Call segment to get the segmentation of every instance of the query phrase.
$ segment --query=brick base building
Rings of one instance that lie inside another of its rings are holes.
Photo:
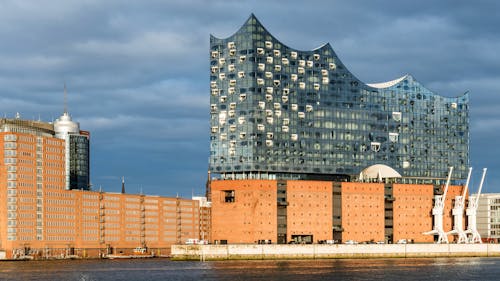
[[[394,243],[400,239],[405,239],[415,242],[434,242],[434,237],[422,233],[432,229],[433,225],[432,211],[434,195],[440,193],[441,187],[419,184],[399,184],[289,180],[217,180],[211,182],[212,210],[212,238],[214,243],[315,243],[327,240],[338,240],[338,242],[353,240],[360,242],[369,241],[383,241],[387,243]],[[443,221],[445,231],[450,231],[453,225],[451,212],[452,204],[456,195],[461,195],[463,186],[449,186]],[[453,236],[448,238],[453,242]]]

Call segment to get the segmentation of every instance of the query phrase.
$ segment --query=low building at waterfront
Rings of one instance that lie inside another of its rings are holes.
[[[375,242],[394,243],[401,239],[416,242],[434,242],[434,237],[422,233],[433,229],[433,218],[431,212],[434,202],[434,194],[442,193],[442,186],[436,188],[432,185],[385,183],[340,182],[293,180],[215,180],[211,182],[212,202],[212,241],[219,244],[232,243],[315,243],[331,240],[338,242],[353,240],[359,242]],[[463,185],[451,185],[448,189],[444,212],[443,223],[445,231],[450,231],[453,226],[451,211],[454,198],[463,192]],[[453,237],[449,235],[449,240],[453,241]]]
[[[479,197],[477,209],[476,224],[477,229],[483,241],[490,242],[498,242],[500,239],[500,193],[482,193]],[[476,200],[478,194],[472,194],[469,200]]]

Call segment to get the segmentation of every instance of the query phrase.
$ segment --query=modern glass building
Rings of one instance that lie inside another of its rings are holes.
[[[70,170],[69,183],[70,189],[90,190],[90,159],[89,154],[90,150],[89,143],[89,135],[86,131],[81,131],[80,134],[74,135],[69,135],[70,147],[70,162],[69,160],[70,167],[69,172]]]
[[[378,163],[390,167],[401,176],[400,181],[425,180],[433,181],[446,178],[449,166],[454,166],[453,179],[465,179],[469,162],[469,123],[468,94],[450,98],[433,93],[409,75],[384,83],[366,84],[355,77],[342,63],[328,43],[312,51],[301,51],[286,46],[270,34],[252,14],[242,27],[230,37],[223,39],[210,36],[210,147],[209,168],[212,174],[218,174],[221,178],[240,179],[254,178],[267,179],[294,179],[359,180],[363,170]]]
[[[90,190],[90,132],[80,130],[79,122],[74,122],[66,110],[64,112],[53,124],[55,133],[55,137],[65,140],[65,160],[66,182],[66,189],[71,189]]]

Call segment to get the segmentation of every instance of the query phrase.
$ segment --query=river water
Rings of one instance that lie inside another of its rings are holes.
[[[0,263],[0,280],[23,280],[52,281],[75,280],[83,281],[104,280],[175,280],[226,280],[230,281],[249,280],[283,280],[288,281],[311,280],[485,280],[500,280],[500,258],[420,258],[418,259],[349,259],[327,260],[241,261],[219,261],[199,262],[171,261],[167,259],[119,260],[72,260],[15,262],[5,261]]]

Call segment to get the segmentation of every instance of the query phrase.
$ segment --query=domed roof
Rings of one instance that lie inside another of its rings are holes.
[[[360,179],[373,179],[394,178],[398,178],[403,177],[397,171],[390,167],[386,165],[380,164],[375,164],[364,169],[360,174]]]
[[[54,121],[54,130],[56,134],[56,137],[60,138],[64,138],[67,134],[70,134],[79,133],[80,129],[79,127],[79,123],[77,122],[72,121],[71,117],[70,116],[67,112],[64,112],[59,118]]]

